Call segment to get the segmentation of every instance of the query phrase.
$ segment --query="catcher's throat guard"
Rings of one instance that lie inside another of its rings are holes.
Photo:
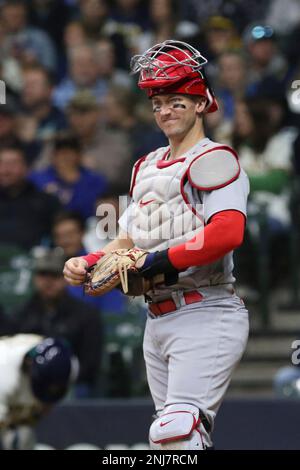
[[[131,69],[133,74],[139,73],[139,79],[138,86],[142,89],[146,90],[150,98],[158,94],[182,94],[204,96],[207,100],[205,112],[215,112],[218,108],[217,102],[205,76],[203,68],[208,62],[206,58],[196,49],[185,42],[172,40],[168,40],[155,45],[140,55],[135,55],[131,61]]]

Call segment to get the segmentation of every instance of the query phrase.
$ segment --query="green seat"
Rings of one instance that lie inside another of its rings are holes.
[[[127,397],[140,395],[145,387],[144,366],[142,347],[145,321],[146,319],[145,309],[137,301],[132,301],[129,305],[128,312],[120,315],[107,313],[102,316],[105,332],[105,341],[103,358],[103,373],[105,380],[105,395],[109,397]]]

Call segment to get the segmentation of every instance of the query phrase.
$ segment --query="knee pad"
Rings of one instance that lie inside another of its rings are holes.
[[[162,413],[151,425],[149,434],[150,448],[154,450],[204,450],[212,446],[210,437],[202,422],[202,414],[196,406],[188,404],[175,404],[166,406]]]

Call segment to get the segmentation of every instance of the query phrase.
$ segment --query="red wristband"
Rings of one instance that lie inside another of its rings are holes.
[[[100,251],[96,252],[90,253],[87,255],[81,257],[88,262],[88,267],[89,267],[97,263],[105,254],[103,251]]]

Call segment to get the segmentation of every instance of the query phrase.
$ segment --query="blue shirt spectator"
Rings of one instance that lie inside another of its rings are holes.
[[[126,312],[126,309],[128,305],[128,299],[119,289],[115,289],[99,297],[94,297],[85,295],[83,288],[76,286],[72,286],[68,285],[67,290],[70,295],[82,301],[93,305],[102,312],[105,313],[121,314]],[[88,254],[85,249],[73,256],[83,256]]]
[[[101,102],[107,91],[107,81],[100,76],[99,71],[99,64],[97,58],[97,51],[93,45],[86,44],[75,47],[69,48],[67,52],[68,64],[68,74],[58,85],[54,90],[53,97],[53,102],[58,108],[63,109],[67,106],[69,102],[77,92],[88,89],[96,98],[98,102]]]
[[[53,96],[53,101],[54,105],[63,110],[69,103],[74,96],[81,88],[77,85],[75,81],[70,78],[66,78],[58,85],[54,91]],[[105,80],[99,80],[92,86],[87,87],[92,93],[94,95],[98,102],[101,102],[103,98],[106,94],[108,86]]]
[[[46,192],[56,195],[65,209],[77,211],[85,219],[95,214],[95,207],[97,198],[101,197],[107,189],[107,182],[104,176],[81,166],[81,156],[79,142],[71,136],[65,135],[57,137],[54,142],[54,148],[52,164],[44,170],[38,171],[33,171],[29,176],[30,180],[39,188]]]
[[[85,232],[85,222],[81,216],[74,212],[66,211],[57,214],[53,224],[52,231],[53,241],[55,245],[63,249],[67,258],[87,255],[87,252],[83,244],[83,239]],[[109,314],[122,314],[128,311],[128,298],[117,289],[115,289],[108,293],[100,297],[93,297],[84,295],[83,288],[67,285],[67,291],[71,296],[93,305],[102,313]]]
[[[62,177],[54,166],[50,166],[45,171],[40,171],[32,172],[29,179],[39,188],[46,192],[56,195],[62,204],[66,209],[78,211],[85,219],[95,214],[95,204],[97,199],[103,195],[107,188],[107,184],[106,180],[103,176],[85,168],[81,167],[78,170],[78,177],[74,182],[67,181]]]

